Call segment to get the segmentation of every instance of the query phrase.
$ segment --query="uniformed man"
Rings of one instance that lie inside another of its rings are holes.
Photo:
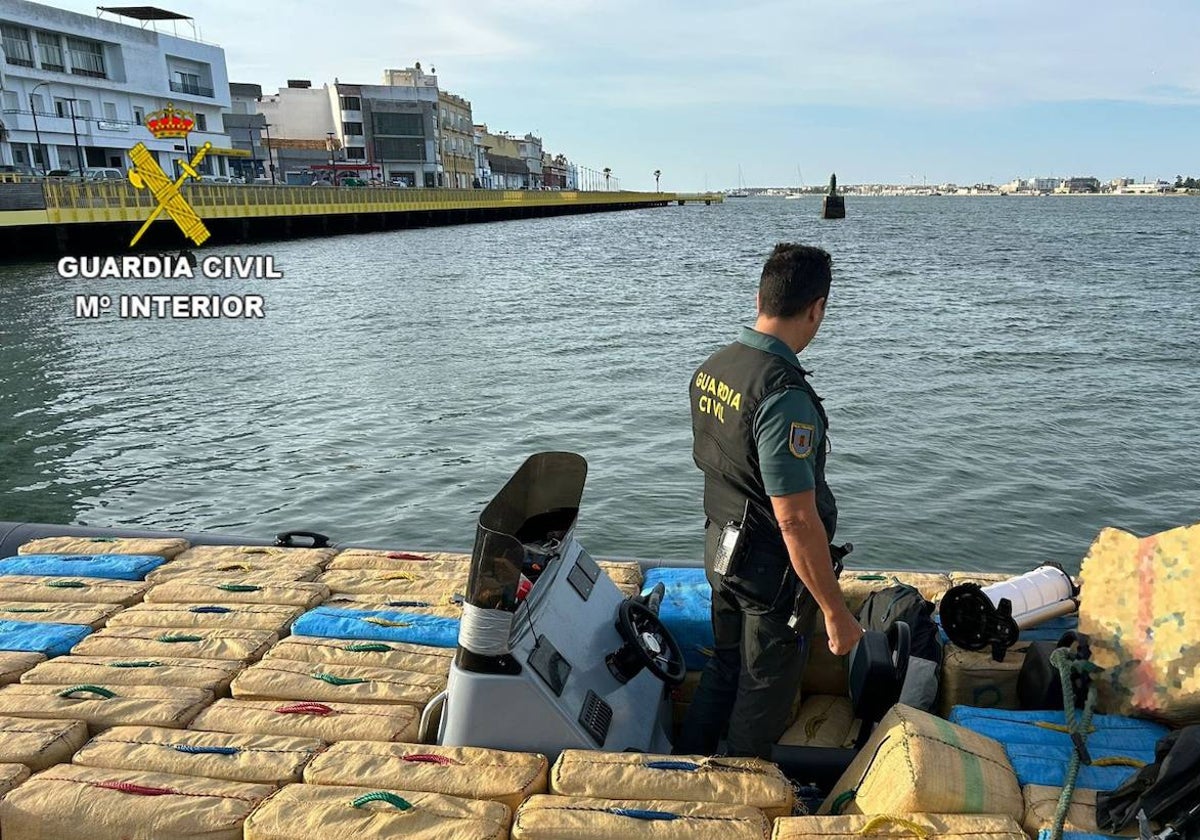
[[[831,281],[831,257],[820,248],[780,243],[764,265],[757,298],[758,316],[753,329],[743,328],[737,341],[717,351],[695,372],[690,389],[695,461],[705,476],[704,507],[707,516],[705,566],[713,592],[712,613],[715,647],[685,720],[677,753],[715,754],[723,725],[728,722],[726,754],[767,758],[789,722],[807,658],[807,632],[819,609],[833,654],[848,654],[864,633],[842,598],[830,552],[838,515],[834,497],[825,481],[827,417],[796,356],[813,340],[823,320]]]

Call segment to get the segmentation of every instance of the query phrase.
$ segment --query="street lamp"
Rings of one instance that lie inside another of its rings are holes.
[[[273,186],[276,183],[275,178],[275,165],[272,158],[271,147],[271,141],[269,131],[271,124],[268,122],[264,122],[262,126],[266,133],[267,144],[266,148],[268,160],[268,167],[270,172],[271,182]]]
[[[257,160],[255,150],[255,136],[253,126],[247,126],[247,130],[251,149],[252,164],[251,171],[251,179],[248,183],[253,183],[254,179],[257,175]]]
[[[327,131],[327,145],[329,150],[330,160],[330,181],[331,185],[336,184],[334,150],[334,144],[335,132],[331,131]]]
[[[659,186],[659,182],[661,175],[661,170],[656,169],[653,174],[655,178],[656,184],[656,192],[660,192]]]
[[[79,143],[74,106],[75,98],[67,98],[72,121],[77,166],[81,179],[84,171],[82,152]]]
[[[603,171],[605,182],[605,190],[608,191],[609,189],[611,172],[611,168],[605,167]]]
[[[42,142],[40,135],[40,130],[38,122],[38,110],[34,103],[34,94],[38,88],[50,85],[49,81],[43,81],[32,88],[29,94],[29,102],[35,128],[35,133],[37,141],[39,164],[41,169],[41,173],[44,177],[47,171],[46,149]]]

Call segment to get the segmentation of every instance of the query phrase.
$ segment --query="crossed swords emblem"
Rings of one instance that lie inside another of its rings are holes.
[[[129,153],[134,165],[129,168],[128,179],[136,189],[148,189],[157,202],[157,206],[131,240],[130,247],[136,245],[152,223],[164,212],[177,224],[186,237],[199,246],[210,237],[210,232],[179,190],[182,185],[189,177],[199,181],[200,175],[196,168],[213,146],[207,141],[195,154],[190,162],[181,162],[182,173],[177,180],[171,181],[144,145],[139,142]]]

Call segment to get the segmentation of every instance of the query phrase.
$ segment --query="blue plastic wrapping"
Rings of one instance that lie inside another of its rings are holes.
[[[368,610],[348,609],[320,606],[301,615],[294,623],[291,630],[293,635],[346,639],[397,642],[447,648],[458,647],[459,619],[389,610]]]
[[[145,576],[167,562],[166,558],[155,555],[102,554],[92,555],[30,554],[11,557],[0,560],[0,575],[62,576],[137,581],[143,580]]]
[[[65,655],[78,643],[92,632],[92,627],[85,625],[29,622],[0,620],[0,650],[7,651],[33,652],[42,654],[49,658]]]
[[[671,633],[683,651],[687,670],[703,670],[711,656],[714,643],[711,613],[711,589],[703,568],[654,568],[645,573],[644,591],[651,590],[659,581],[664,584],[665,592],[659,611],[659,618]]]
[[[1069,761],[1074,748],[1069,734],[1039,724],[1066,725],[1063,711],[1014,711],[955,706],[948,717],[950,721],[992,738],[1003,744],[1021,785],[1033,784],[1060,787],[1064,784]],[[1167,727],[1157,723],[1114,715],[1094,715],[1092,725],[1095,730],[1086,736],[1086,748],[1093,760],[1105,758],[1130,759],[1147,763],[1154,762],[1156,743],[1169,732]],[[1110,790],[1119,786],[1137,771],[1138,767],[1122,765],[1106,766],[1085,765],[1080,768],[1077,784],[1080,788]]]

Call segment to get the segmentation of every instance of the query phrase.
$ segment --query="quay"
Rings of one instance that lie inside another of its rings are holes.
[[[720,193],[685,194],[664,192],[446,189],[268,186],[186,183],[178,190],[212,234],[207,243],[216,245],[304,237],[638,209],[693,203],[722,203]],[[0,258],[84,252],[117,252],[127,250],[130,238],[158,207],[155,196],[124,181],[92,182],[11,179],[0,184]],[[174,249],[192,246],[164,212],[138,244],[139,249]]]

